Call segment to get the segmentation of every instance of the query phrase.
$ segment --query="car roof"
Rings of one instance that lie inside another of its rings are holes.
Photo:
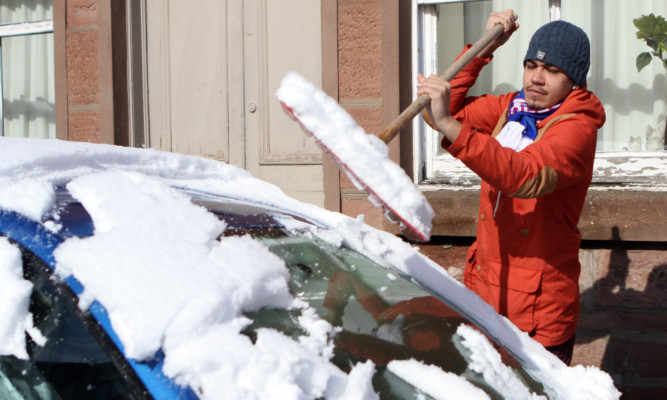
[[[227,224],[227,233],[242,232],[250,233],[255,232],[261,232],[265,234],[272,229],[280,230],[286,227],[276,218],[277,215],[286,216],[313,226],[318,226],[318,221],[309,221],[306,216],[273,206],[253,202],[247,199],[239,199],[186,189],[180,189],[189,196],[193,203],[203,207],[222,220]],[[93,221],[83,205],[71,195],[65,186],[59,184],[55,189],[54,206],[43,216],[43,223],[59,224],[58,236],[64,239],[72,237],[88,237],[94,233]]]

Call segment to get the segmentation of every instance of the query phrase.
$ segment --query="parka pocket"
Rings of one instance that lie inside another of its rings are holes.
[[[480,265],[480,277],[488,283],[488,302],[502,315],[506,316],[520,329],[527,332],[532,332],[536,328],[535,309],[537,298],[540,292],[540,287],[542,279],[542,270],[504,265],[497,263],[491,263],[487,265]]]

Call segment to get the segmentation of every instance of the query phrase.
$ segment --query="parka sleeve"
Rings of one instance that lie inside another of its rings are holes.
[[[597,131],[604,124],[605,118],[604,108],[598,98],[584,87],[572,92],[559,111],[538,124],[538,129],[550,124],[541,138],[520,152],[502,146],[492,135],[501,117],[506,111],[516,92],[499,96],[487,95],[476,97],[467,97],[468,90],[473,85],[480,71],[491,60],[476,58],[451,81],[452,89],[450,100],[450,110],[457,120],[462,123],[462,129],[453,144],[444,139],[441,144],[444,149],[460,160],[490,185],[508,195],[523,198],[539,197],[561,188],[582,183],[589,184],[591,179],[597,139]],[[572,115],[554,122],[566,114]]]
[[[506,99],[501,99],[500,104],[497,97],[488,95],[476,97],[474,96],[467,96],[469,89],[474,85],[479,74],[485,65],[491,61],[493,57],[485,58],[476,57],[453,78],[450,83],[452,88],[450,98],[450,111],[460,123],[467,121],[477,130],[484,133],[491,134],[499,117],[504,110],[504,104]],[[450,144],[445,138],[441,145],[446,149]],[[467,45],[464,50],[457,59],[461,57],[472,45]],[[486,110],[483,112],[477,112],[477,110]]]
[[[597,139],[597,127],[583,116],[576,115],[555,123],[549,128],[541,139],[519,152],[504,147],[493,137],[480,132],[472,126],[470,120],[464,120],[462,129],[457,139],[447,149],[452,155],[459,159],[493,187],[511,196],[525,198],[532,198],[548,194],[560,188],[581,183],[590,183]]]

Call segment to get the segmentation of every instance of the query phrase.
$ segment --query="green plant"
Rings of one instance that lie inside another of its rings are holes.
[[[637,38],[644,40],[649,47],[654,51],[650,52],[643,52],[639,54],[636,60],[636,66],[638,71],[640,71],[651,62],[652,58],[655,57],[662,61],[664,67],[667,71],[667,21],[664,17],[655,15],[652,13],[648,15],[643,15],[639,18],[633,19],[634,24],[638,30],[636,34]]]

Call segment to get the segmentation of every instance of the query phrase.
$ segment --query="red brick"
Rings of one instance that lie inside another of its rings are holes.
[[[98,20],[98,0],[67,0],[67,25],[68,29],[86,27],[97,26]]]
[[[627,308],[638,308],[667,307],[667,251],[633,250],[600,250],[599,264],[598,268],[599,274],[598,280],[595,284],[597,304],[604,306],[621,306]]]
[[[596,366],[594,367],[602,368],[606,348],[609,341],[609,334],[594,332],[578,331],[571,365]]]
[[[383,224],[384,214],[381,208],[373,206],[374,205],[367,200],[357,199],[347,199],[343,198],[341,209],[342,213],[349,216],[356,217],[363,214],[364,216],[364,222],[376,228],[381,228]]]
[[[76,141],[96,143],[101,143],[101,125],[99,112],[90,112],[72,113],[70,112],[68,116],[68,140],[72,141]]]
[[[382,2],[378,0],[369,0],[365,1],[345,1],[339,2],[338,16],[339,54],[339,99],[377,98],[381,96],[382,92]]]
[[[350,114],[358,125],[364,129],[367,134],[378,134],[383,130],[382,111],[381,104],[377,106],[362,106],[364,105],[357,106],[345,104],[346,111]],[[379,100],[369,100],[378,103],[382,102]]]
[[[86,105],[99,103],[100,99],[98,51],[98,38],[97,31],[86,31],[67,34],[67,70],[68,92],[68,102],[70,106],[75,105]]]

